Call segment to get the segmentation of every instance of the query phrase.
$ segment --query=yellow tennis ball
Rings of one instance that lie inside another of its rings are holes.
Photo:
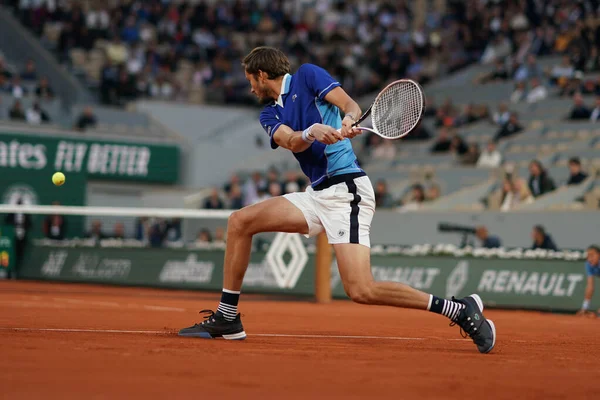
[[[52,181],[56,186],[60,186],[64,184],[66,179],[64,174],[60,172],[56,172],[52,177]]]

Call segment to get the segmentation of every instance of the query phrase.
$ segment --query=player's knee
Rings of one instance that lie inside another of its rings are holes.
[[[372,285],[368,282],[362,282],[360,283],[356,282],[345,285],[345,289],[346,293],[350,298],[353,301],[360,304],[371,304],[373,299],[373,294]]]
[[[229,216],[227,230],[229,234],[244,234],[248,229],[249,221],[246,217],[244,212],[240,210],[235,211]]]

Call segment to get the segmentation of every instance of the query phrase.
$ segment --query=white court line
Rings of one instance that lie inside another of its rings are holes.
[[[371,340],[411,340],[418,341],[431,339],[438,340],[461,341],[471,341],[467,339],[451,339],[416,337],[375,336],[361,335],[329,335],[307,334],[287,334],[265,333],[249,334],[248,337],[263,337],[286,338],[303,338],[326,339],[348,339]],[[13,328],[5,327],[0,327],[0,331],[44,332],[82,333],[120,333],[156,335],[169,335],[175,332],[148,330],[127,330],[105,329],[88,329],[66,328],[31,328],[17,327]]]

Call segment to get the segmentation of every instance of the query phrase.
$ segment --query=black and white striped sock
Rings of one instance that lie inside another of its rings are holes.
[[[430,294],[429,304],[427,309],[432,312],[443,315],[451,319],[451,320],[455,320],[461,310],[466,307],[463,304],[450,300],[439,298]]]
[[[220,312],[224,317],[227,321],[232,321],[236,318],[240,291],[234,291],[226,289],[222,289],[222,294],[221,301],[217,309],[217,312]]]

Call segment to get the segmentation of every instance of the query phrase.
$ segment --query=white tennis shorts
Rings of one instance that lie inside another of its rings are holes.
[[[356,243],[370,247],[370,228],[375,209],[375,197],[373,187],[368,176],[353,177],[354,175],[329,178],[331,185],[322,189],[315,189],[308,187],[305,192],[299,192],[287,194],[283,196],[302,211],[309,227],[309,231],[306,237],[316,236],[324,230],[327,235],[330,244]]]

